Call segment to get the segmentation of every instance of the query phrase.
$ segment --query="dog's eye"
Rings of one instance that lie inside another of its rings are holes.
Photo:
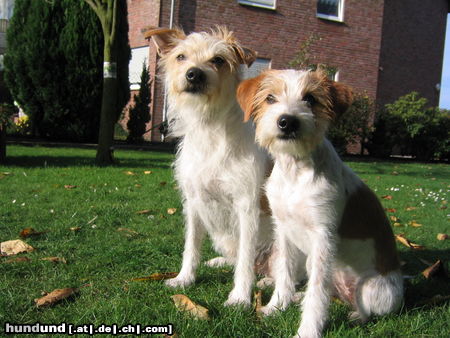
[[[265,101],[269,104],[273,104],[277,102],[275,98],[272,94],[270,94],[266,97]]]
[[[218,56],[214,57],[211,61],[212,63],[218,67],[222,66],[225,62],[225,61],[222,57]]]
[[[304,96],[302,100],[306,102],[311,106],[312,106],[317,102],[314,96],[310,94],[308,94]]]
[[[176,57],[177,61],[184,61],[186,58],[184,54],[181,54]]]

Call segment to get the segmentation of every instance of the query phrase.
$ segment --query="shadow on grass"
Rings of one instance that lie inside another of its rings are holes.
[[[450,299],[440,299],[440,296],[450,296],[450,279],[448,273],[448,263],[450,260],[450,250],[413,250],[400,253],[400,259],[406,263],[402,269],[404,275],[413,277],[405,280],[405,308],[408,310],[414,310],[422,308],[430,308],[442,305],[446,303],[450,303]],[[434,264],[437,260],[441,260],[444,264],[448,276],[434,276],[427,279],[420,273],[428,267],[424,261]]]
[[[95,166],[95,157],[88,156],[64,155],[66,156],[56,155],[39,155],[35,156],[17,155],[8,155],[5,165],[8,166],[34,168],[40,167],[43,168],[49,167],[56,168]],[[129,168],[129,167],[144,168],[153,168],[170,169],[172,161],[171,159],[160,157],[155,157],[138,159],[132,158],[126,158],[116,157],[116,163],[110,167]]]

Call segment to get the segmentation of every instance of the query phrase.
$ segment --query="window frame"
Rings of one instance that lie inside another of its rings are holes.
[[[276,10],[276,4],[277,0],[273,0],[273,4],[272,6],[261,3],[257,0],[238,0],[238,4],[243,5],[251,6],[261,8],[273,10]]]
[[[333,15],[329,15],[321,13],[318,12],[317,5],[316,8],[316,17],[322,19],[338,22],[344,22],[344,16],[345,0],[338,0],[338,14],[337,16]],[[318,2],[321,0],[317,0],[317,4],[318,6]]]

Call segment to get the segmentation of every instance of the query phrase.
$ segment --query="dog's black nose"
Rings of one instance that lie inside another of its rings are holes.
[[[186,79],[189,83],[194,84],[200,84],[204,82],[206,78],[205,74],[201,69],[194,67],[189,69],[188,70],[186,73]]]
[[[298,131],[300,125],[299,121],[296,117],[291,115],[284,114],[279,117],[279,118],[277,122],[278,127],[284,134],[288,135],[294,133]]]

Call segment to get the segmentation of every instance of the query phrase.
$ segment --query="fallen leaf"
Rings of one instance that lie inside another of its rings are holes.
[[[170,215],[172,215],[176,213],[177,209],[175,208],[169,208],[168,210],[167,208],[167,213]]]
[[[144,173],[145,175],[152,174],[152,171],[148,170],[149,171],[144,171]]]
[[[176,308],[180,311],[185,312],[192,316],[195,319],[200,319],[205,320],[209,319],[208,311],[209,310],[204,307],[195,303],[186,296],[181,294],[177,294],[177,295],[170,296],[174,302]]]
[[[398,222],[396,222],[392,224],[394,225],[392,226],[398,227],[402,226],[402,224]]]
[[[67,189],[74,189],[78,187],[75,185],[64,185],[64,188]]]
[[[163,181],[159,183],[160,186],[164,186],[168,183],[164,181]]]
[[[125,233],[128,236],[134,236],[139,235],[139,233],[131,229],[119,227],[117,230],[117,231]]]
[[[423,271],[422,270],[422,275],[426,278],[428,279],[432,277],[436,277],[439,276],[443,277],[447,277],[447,275],[443,264],[441,260],[437,260],[436,262]]]
[[[144,277],[140,277],[131,279],[131,281],[140,281],[138,282],[145,281],[157,281],[169,279],[174,278],[178,275],[178,272],[167,272],[165,273],[154,273],[148,276]]]
[[[147,214],[151,213],[151,210],[145,209],[146,210],[141,210],[136,212],[136,214],[143,215],[143,214]]]
[[[67,264],[66,260],[64,258],[58,257],[43,257],[45,258],[41,258],[41,260],[48,261],[55,263],[62,263]]]
[[[78,288],[66,288],[62,289],[56,289],[53,291],[40,298],[36,299],[35,300],[36,306],[38,307],[49,306],[56,304],[56,303],[73,295],[78,292]]]
[[[447,207],[446,205],[443,205],[439,207],[440,210],[444,210],[448,208]]]
[[[135,173],[131,171],[126,171],[124,173],[127,175],[131,175],[129,176],[135,175]]]
[[[141,188],[143,186],[140,184],[135,184],[136,189],[137,188]]]
[[[396,222],[400,221],[399,220],[399,218],[395,216],[391,215],[390,217],[391,221]]]
[[[394,198],[390,195],[385,195],[381,197],[382,199],[391,200]]]
[[[262,315],[261,311],[262,305],[262,290],[259,290],[254,293],[254,309],[258,318],[260,318]]]
[[[82,227],[77,227],[79,226],[75,227],[71,227],[70,230],[76,232],[82,229],[80,228]]]
[[[394,171],[390,174],[397,176],[399,173],[396,171]]]
[[[402,234],[397,234],[399,235],[395,235],[396,240],[408,247],[415,250],[421,250],[426,248],[424,246],[413,243],[409,240]]]
[[[18,257],[10,259],[9,259],[1,263],[9,264],[11,263],[22,262],[28,262],[31,260],[27,257]]]
[[[440,241],[442,241],[447,239],[450,237],[446,234],[440,233],[437,235],[437,239]]]
[[[413,227],[420,227],[423,225],[419,223],[418,224],[415,220],[411,220],[413,221],[408,222],[409,225]]]
[[[34,248],[21,240],[9,240],[11,241],[6,241],[1,243],[0,246],[0,252],[5,255],[10,256],[8,255],[13,255],[24,252],[30,252],[34,250]]]
[[[408,207],[407,206],[406,211],[412,211],[417,209],[417,207]]]
[[[29,227],[22,230],[19,235],[21,238],[25,238],[33,236],[37,236],[42,234],[45,232],[38,232],[33,228]]]
[[[385,209],[387,212],[394,213],[398,211],[394,208],[387,208]]]

